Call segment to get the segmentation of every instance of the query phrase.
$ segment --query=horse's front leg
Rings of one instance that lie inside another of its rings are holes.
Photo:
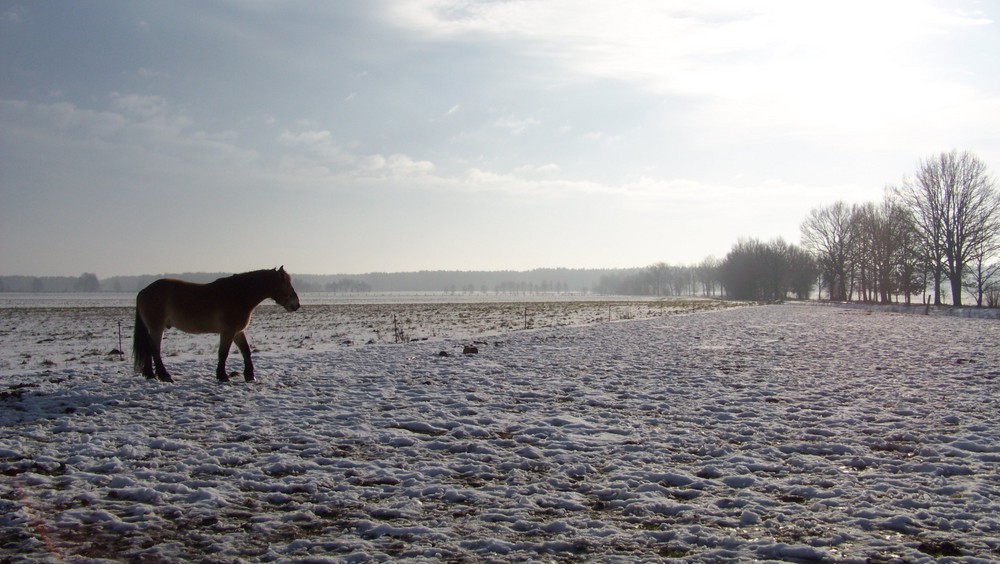
[[[251,352],[250,347],[244,332],[241,332],[236,335],[234,340],[242,355],[244,362],[244,375],[245,381],[250,382],[255,380],[254,368],[251,358]]]
[[[220,346],[218,354],[218,362],[216,374],[219,382],[229,382],[229,377],[226,371],[226,362],[235,336],[231,333],[222,332],[220,336]]]

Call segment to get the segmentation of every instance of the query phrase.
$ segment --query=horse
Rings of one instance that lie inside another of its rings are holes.
[[[161,356],[161,342],[164,331],[172,327],[194,334],[215,333],[221,335],[216,375],[219,382],[229,382],[229,376],[226,372],[226,361],[233,343],[237,345],[244,359],[244,378],[248,383],[255,380],[250,348],[244,331],[250,322],[253,311],[264,300],[270,298],[290,312],[298,310],[301,303],[283,266],[279,269],[266,269],[224,277],[207,284],[199,284],[173,279],[160,279],[153,282],[139,292],[136,299],[136,315],[133,344],[134,370],[149,379],[157,378],[161,381],[172,382],[172,378],[164,366]]]

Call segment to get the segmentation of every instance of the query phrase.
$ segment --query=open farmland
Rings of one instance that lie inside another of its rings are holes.
[[[86,309],[49,310],[44,320],[22,308],[5,309],[1,336],[0,493],[0,556],[15,560],[123,559],[236,561],[437,559],[442,560],[634,560],[925,561],[943,557],[982,562],[1000,558],[1000,404],[1000,325],[994,320],[908,315],[805,305],[745,307],[650,316],[660,303],[631,304],[631,319],[607,324],[603,314],[626,305],[558,306],[557,321],[524,332],[522,303],[506,308],[474,304],[391,312],[415,341],[392,343],[390,310],[364,315],[365,303],[336,315],[333,306],[315,304],[294,315],[264,307],[251,327],[259,382],[219,385],[213,380],[214,338],[168,334],[176,384],[153,383],[131,375],[127,362],[105,353],[117,346],[117,331],[99,329],[130,309],[111,305],[103,317]],[[480,340],[479,354],[461,355],[464,344]],[[435,315],[451,319],[445,325],[428,322]]]

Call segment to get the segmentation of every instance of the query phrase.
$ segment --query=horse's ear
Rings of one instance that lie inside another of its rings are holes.
[[[284,268],[283,265],[278,269],[279,271],[280,272],[284,272]]]

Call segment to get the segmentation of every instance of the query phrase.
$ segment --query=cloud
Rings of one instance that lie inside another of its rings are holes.
[[[273,187],[292,186],[325,189],[332,185],[352,186],[377,184],[390,188],[462,194],[490,192],[533,204],[579,198],[629,210],[684,209],[691,213],[713,213],[725,208],[734,213],[744,213],[758,202],[797,201],[812,198],[803,186],[775,181],[767,185],[722,185],[687,179],[666,179],[647,176],[621,183],[568,179],[557,163],[516,165],[505,171],[476,166],[455,173],[439,170],[433,162],[402,153],[364,153],[338,143],[329,129],[285,130],[274,139],[284,153],[264,159],[258,152],[242,146],[239,135],[229,131],[213,132],[195,128],[190,121],[171,112],[169,103],[159,96],[115,95],[112,104],[121,111],[94,111],[66,103],[42,104],[0,99],[0,122],[12,143],[31,138],[47,147],[40,154],[61,154],[65,159],[112,170],[121,168],[121,163],[132,163],[145,176],[162,174],[161,182],[185,173],[206,182],[213,178],[234,186],[251,174]]]
[[[52,136],[64,139],[96,139],[109,138],[123,131],[129,123],[127,119],[119,113],[81,109],[74,105],[66,102],[47,103],[36,103],[19,100],[0,100],[0,118],[10,134],[14,132],[36,138],[47,136]],[[8,141],[15,141],[15,137],[8,137]]]
[[[807,49],[811,55],[832,49],[852,53],[852,62],[860,62],[872,47],[889,47],[916,33],[929,33],[932,25],[940,25],[940,13],[909,2],[892,2],[875,5],[859,1],[845,1],[832,8],[786,0],[758,2],[748,6],[741,2],[660,2],[656,0],[617,2],[566,0],[545,0],[533,2],[480,2],[474,1],[409,0],[393,4],[386,16],[391,23],[419,32],[428,39],[446,41],[486,34],[507,39],[507,46],[563,62],[569,69],[582,74],[635,81],[657,91],[681,94],[716,92],[720,85],[706,78],[717,73],[727,74],[734,67],[759,66],[773,56],[783,59]],[[779,54],[763,55],[765,48]],[[852,33],[850,41],[844,41],[845,33]],[[739,89],[745,86],[734,82],[731,86]]]
[[[0,13],[0,21],[12,24],[18,24],[23,22],[24,18],[24,9],[20,6],[9,6]]]
[[[539,121],[533,118],[526,118],[522,119],[511,116],[504,116],[494,120],[493,125],[498,128],[507,130],[514,134],[519,134],[531,127],[539,125]]]
[[[363,157],[359,159],[358,171],[368,175],[385,175],[396,178],[406,178],[428,174],[434,171],[434,165],[430,161],[422,160],[416,160],[406,155],[398,154],[393,154],[386,157],[377,154]]]
[[[111,95],[113,107],[129,115],[144,119],[150,119],[156,117],[165,115],[167,104],[166,100],[160,96],[150,95],[128,94],[121,94],[115,92]]]
[[[205,171],[247,170],[258,165],[259,156],[256,151],[238,146],[232,132],[207,132],[196,129],[190,119],[170,111],[167,102],[158,96],[112,94],[112,110],[92,110],[65,102],[41,103],[13,100],[0,100],[0,124],[15,150],[18,145],[37,147],[37,154],[23,156],[29,160],[43,162],[59,154],[61,170],[72,171],[74,166],[111,171],[126,169],[152,176],[160,173],[174,178],[179,174],[204,175]]]
[[[136,75],[144,79],[152,79],[161,78],[165,79],[170,78],[170,74],[168,72],[161,70],[145,67],[141,67],[136,71]]]
[[[526,165],[521,166],[514,169],[514,174],[522,176],[547,176],[557,174],[561,172],[561,167],[553,163],[541,165],[542,166]]]
[[[379,154],[359,154],[346,149],[334,141],[330,130],[307,130],[298,132],[285,131],[278,138],[279,143],[288,147],[302,148],[307,151],[307,155],[298,155],[296,162],[305,169],[309,170],[311,177],[318,170],[327,170],[332,175],[340,175],[358,178],[412,178],[432,173],[436,167],[430,161],[416,159],[403,154],[393,154],[386,156]],[[291,161],[285,160],[285,172],[294,172],[286,165]]]
[[[389,4],[385,20],[423,40],[439,42],[486,41],[508,52],[548,62],[550,72],[531,74],[531,79],[555,84],[575,77],[625,82],[651,94],[697,101],[698,120],[738,135],[757,136],[763,131],[811,137],[829,134],[841,139],[881,131],[918,121],[940,129],[969,106],[976,115],[989,116],[1000,96],[969,86],[952,68],[961,61],[940,61],[950,46],[945,38],[994,23],[981,13],[953,10],[928,3],[899,0],[875,3],[857,0],[823,4],[790,0],[701,2],[541,0],[530,2],[480,2],[473,0],[408,0]],[[505,116],[493,125],[518,134],[538,122]]]

